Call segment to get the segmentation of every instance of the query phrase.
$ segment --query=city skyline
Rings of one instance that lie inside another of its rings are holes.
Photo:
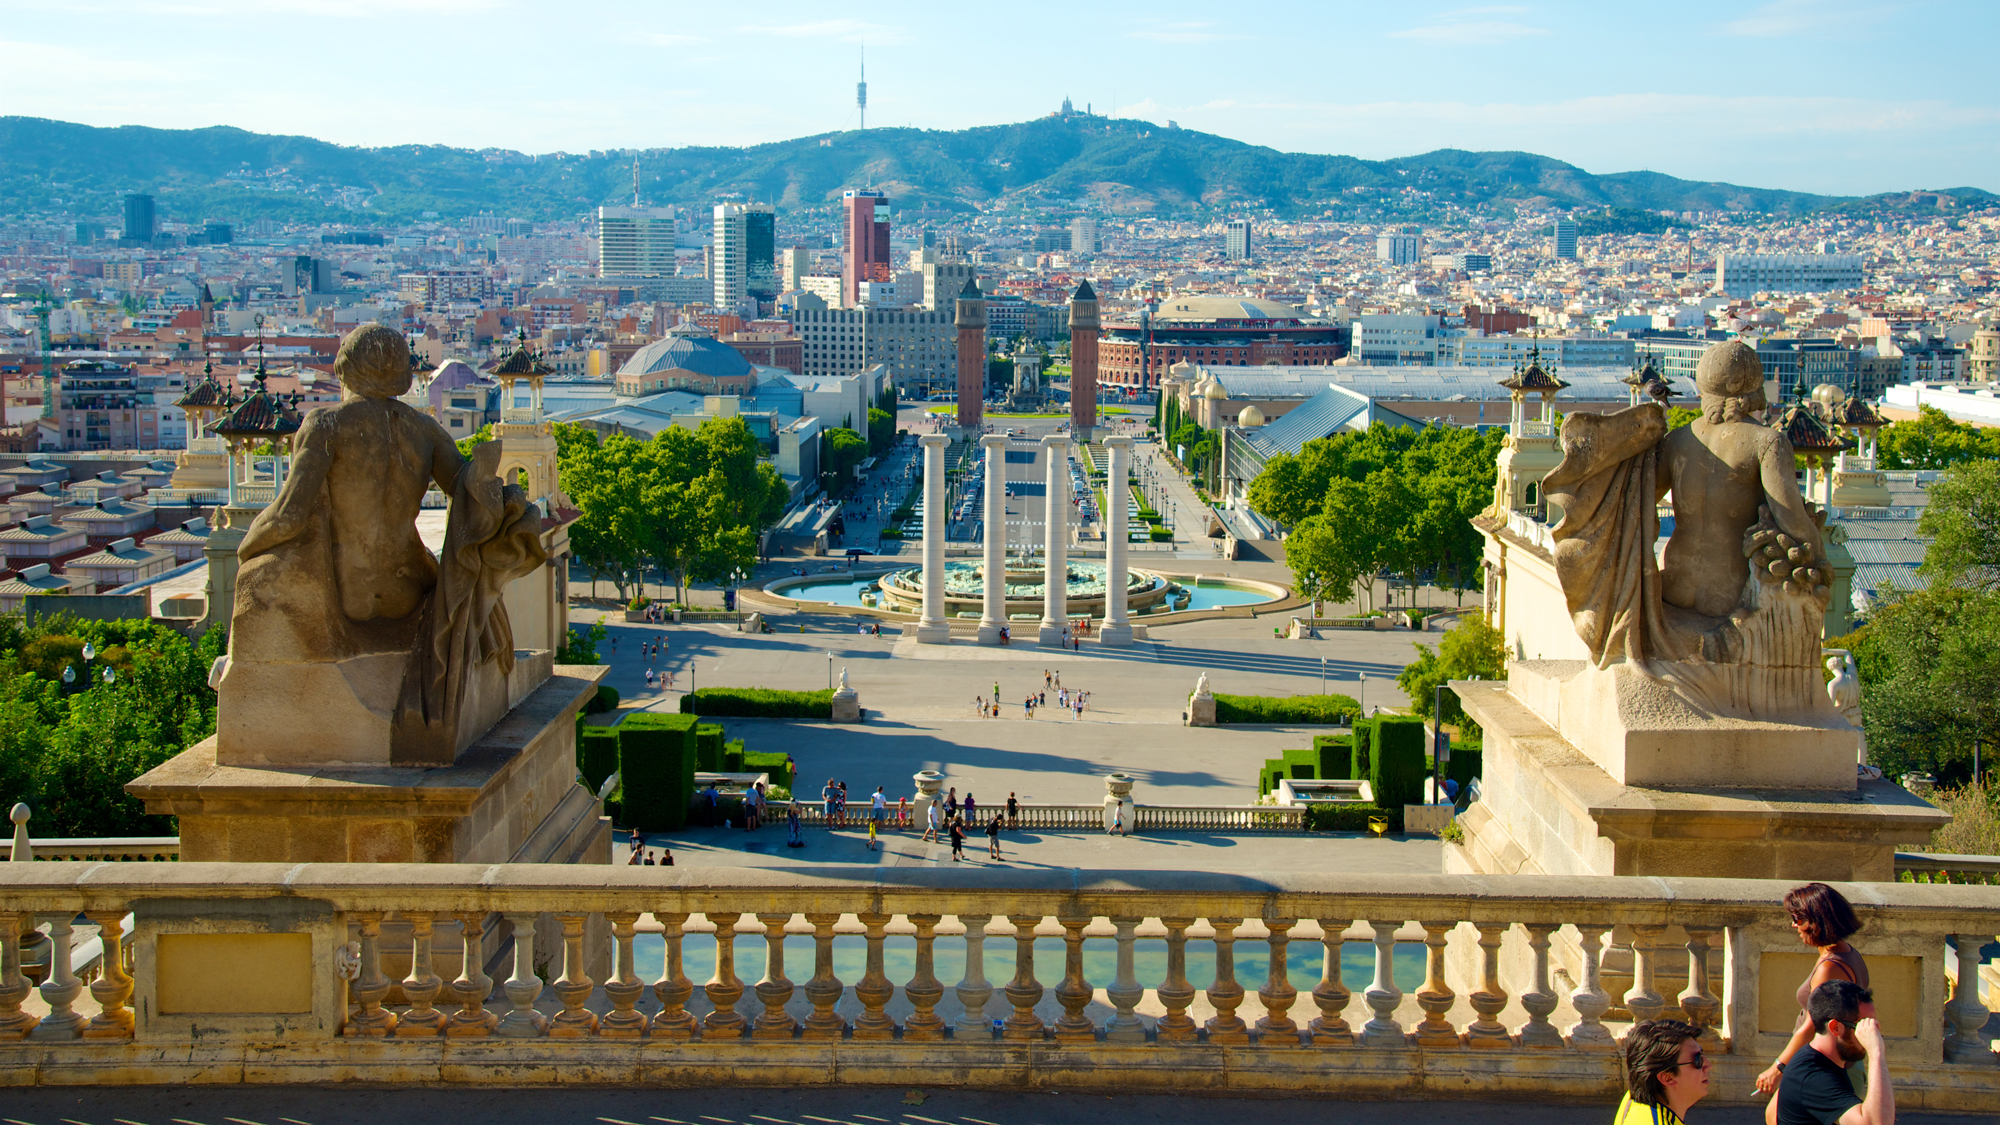
[[[777,4],[748,16],[739,11],[602,3],[568,7],[560,24],[517,0],[248,4],[235,0],[109,0],[59,12],[2,2],[13,66],[0,82],[10,112],[97,125],[231,126],[355,145],[418,143],[544,151],[754,144],[856,127],[854,85],[864,44],[870,56],[870,125],[954,129],[1042,116],[1067,97],[1097,113],[1180,125],[1287,151],[1386,159],[1444,148],[1535,151],[1599,174],[1643,169],[1691,179],[1846,195],[1921,188],[2000,187],[2000,99],[1981,80],[1972,53],[2000,24],[1992,7],[1967,3],[1872,4],[1856,0],[1786,0],[1747,8],[1704,4],[1663,16],[1568,3],[1467,7],[1433,3],[1388,11],[1352,6],[1266,5],[1257,24],[1217,22],[1187,3],[1089,13],[1030,3],[1002,27],[977,26],[937,8],[885,3],[859,20],[813,5]],[[303,41],[323,51],[325,79],[282,83],[269,62]],[[77,41],[78,12],[115,23],[121,34]],[[410,42],[447,44],[434,65],[411,70]],[[968,79],[966,45],[979,47]]]

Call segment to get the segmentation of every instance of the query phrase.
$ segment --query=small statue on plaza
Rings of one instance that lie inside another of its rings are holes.
[[[1564,460],[1542,482],[1548,502],[1562,514],[1553,531],[1555,565],[1575,626],[1599,672],[1622,665],[1669,686],[1679,698],[1707,714],[1784,722],[1829,710],[1822,686],[1820,643],[1831,578],[1822,538],[1825,513],[1806,503],[1796,481],[1795,455],[1786,434],[1757,420],[1766,405],[1763,370],[1755,352],[1738,340],[1709,348],[1696,369],[1703,417],[1669,433],[1665,407],[1655,400],[1612,414],[1571,413],[1560,430]],[[1674,525],[1660,564],[1655,564],[1659,501],[1672,494]]]

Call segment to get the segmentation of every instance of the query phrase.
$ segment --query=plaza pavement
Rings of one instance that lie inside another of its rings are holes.
[[[1261,1125],[1373,1125],[1389,1119],[1404,1125],[1599,1125],[1610,1120],[1616,1101],[1562,1104],[1538,1097],[1509,1102],[1385,1102],[1337,1098],[1153,1095],[975,1091],[927,1086],[916,1088],[921,1104],[906,1102],[912,1088],[839,1086],[792,1089],[735,1087],[657,1089],[453,1087],[378,1089],[339,1085],[276,1087],[206,1085],[187,1087],[39,1087],[7,1090],[4,1113],[8,1125],[374,1125],[386,1121],[466,1120],[484,1125],[1096,1125],[1113,1120],[1143,1121],[1160,1125],[1213,1125],[1217,1122],[1257,1122]],[[1701,1106],[1693,1112],[1697,1125],[1755,1125],[1763,1120],[1761,1106]],[[1897,1119],[1927,1125],[1975,1125],[1991,1118],[1904,1112]]]

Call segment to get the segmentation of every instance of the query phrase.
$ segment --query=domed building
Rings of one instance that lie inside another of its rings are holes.
[[[623,397],[637,397],[669,390],[684,390],[703,395],[751,394],[756,383],[753,365],[737,350],[717,340],[700,327],[683,324],[670,329],[665,337],[637,350],[616,375],[616,393]]]

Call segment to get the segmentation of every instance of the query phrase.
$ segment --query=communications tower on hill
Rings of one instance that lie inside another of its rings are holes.
[[[860,79],[857,83],[857,107],[860,117],[860,129],[865,130],[865,115],[867,103],[867,84],[865,80],[865,46],[861,53]]]

